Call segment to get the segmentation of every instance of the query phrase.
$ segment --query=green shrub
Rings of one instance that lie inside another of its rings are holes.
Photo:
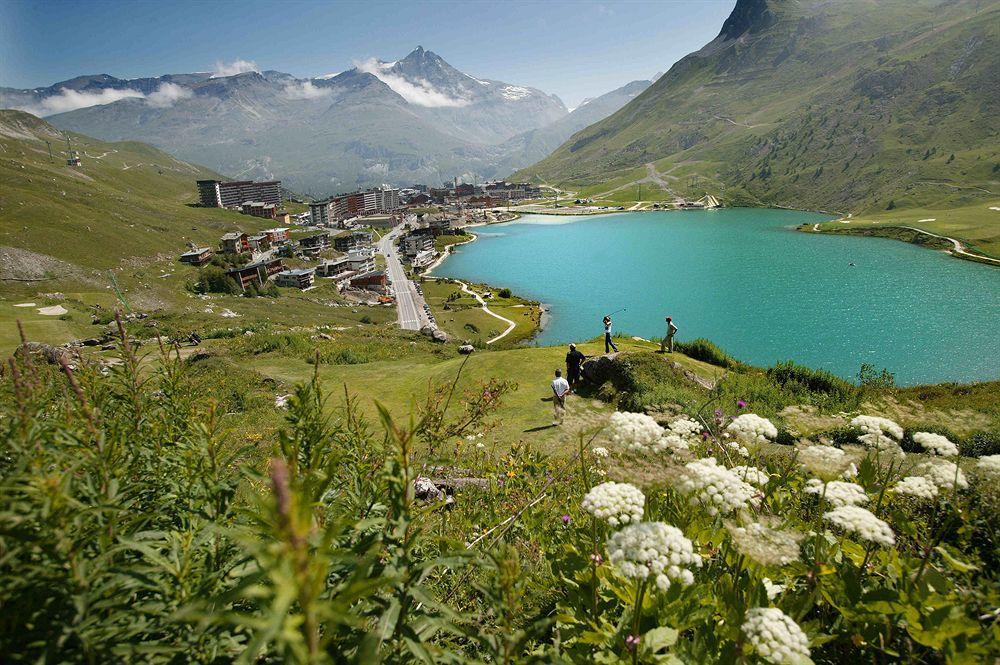
[[[706,338],[698,338],[689,342],[675,341],[674,349],[692,358],[725,368],[733,368],[742,367],[743,363],[730,356],[718,346]]]
[[[852,384],[826,370],[810,368],[787,361],[776,365],[766,370],[768,378],[781,386],[794,392],[799,392],[803,390],[813,393],[821,393],[844,402],[859,400],[860,396],[858,388]]]

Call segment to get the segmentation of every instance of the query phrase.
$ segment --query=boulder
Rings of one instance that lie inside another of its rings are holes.
[[[475,351],[475,347],[470,344],[464,344],[458,347],[458,352],[463,355],[467,355],[471,354]]]
[[[585,361],[581,367],[581,373],[583,378],[589,383],[596,386],[602,385],[611,378],[614,368],[614,361],[618,354],[609,354],[591,358]]]
[[[424,476],[419,476],[413,481],[414,493],[415,498],[426,501],[432,501],[437,499],[444,493],[435,484],[432,480]]]
[[[449,339],[448,335],[443,331],[439,329],[434,329],[432,335],[432,339],[436,342],[442,343],[446,343]]]

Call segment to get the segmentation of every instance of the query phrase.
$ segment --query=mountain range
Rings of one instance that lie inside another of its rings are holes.
[[[600,198],[634,199],[641,190],[646,198],[698,197],[709,191],[727,204],[768,205],[860,212],[906,207],[966,205],[993,196],[1000,179],[1000,3],[970,0],[739,0],[715,40],[674,64],[667,73],[620,110],[574,134],[548,158],[514,175],[569,188]]]
[[[530,87],[470,76],[452,67],[438,55],[419,46],[403,59],[391,62],[368,60],[345,72],[304,80],[278,71],[236,71],[227,75],[196,73],[126,80],[107,75],[83,76],[34,90],[0,89],[0,105],[43,115],[55,126],[109,141],[139,140],[153,144],[182,159],[203,164],[235,178],[278,177],[296,191],[317,196],[371,184],[439,183],[457,177],[473,181],[506,174],[543,158],[571,134],[608,115],[651,84],[638,80],[569,111],[559,98]]]

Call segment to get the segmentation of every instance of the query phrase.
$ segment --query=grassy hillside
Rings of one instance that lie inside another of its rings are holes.
[[[710,191],[728,204],[767,204],[858,213],[921,207],[939,209],[977,205],[993,198],[1000,178],[1000,153],[997,122],[1000,81],[994,58],[1000,46],[1000,4],[971,0],[943,3],[932,0],[874,2],[867,0],[837,2],[741,0],[717,39],[683,59],[639,97],[612,116],[574,135],[547,159],[516,174],[597,197],[634,198],[638,184],[648,192],[695,197]],[[1000,237],[1000,225],[984,204],[977,220],[978,236]]]
[[[161,255],[177,256],[188,241],[215,246],[221,234],[234,228],[253,229],[266,227],[262,222],[230,211],[194,207],[197,197],[195,179],[222,177],[206,168],[180,161],[148,145],[133,142],[105,143],[82,135],[61,132],[44,121],[21,111],[0,110],[0,180],[4,183],[0,198],[0,249],[12,248],[44,255],[33,257],[14,252],[14,264],[4,266],[0,277],[12,277],[6,273],[34,272],[36,268],[55,276],[65,276],[67,269],[78,275],[119,266],[133,258],[148,259]],[[83,166],[76,168],[66,166],[67,135],[71,138],[73,149],[79,151]],[[46,142],[51,144],[52,160]]]

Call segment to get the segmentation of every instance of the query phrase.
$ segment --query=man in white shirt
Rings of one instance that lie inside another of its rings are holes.
[[[562,371],[556,368],[555,373],[555,378],[550,385],[553,391],[554,417],[553,425],[561,424],[565,408],[565,403],[566,397],[570,391],[570,386],[566,379],[562,377]]]

